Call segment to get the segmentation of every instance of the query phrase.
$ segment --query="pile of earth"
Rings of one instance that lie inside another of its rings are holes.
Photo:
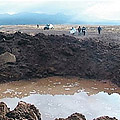
[[[34,105],[28,104],[22,101],[20,101],[14,110],[10,111],[10,107],[9,109],[6,104],[4,102],[0,102],[0,120],[41,120],[41,115],[39,111]]]
[[[0,120],[41,120],[41,115],[39,111],[34,105],[28,104],[26,102],[20,101],[14,110],[10,111],[10,110],[4,102],[0,102]],[[57,118],[54,120],[86,120],[85,116],[79,113],[75,113],[73,114],[67,118],[66,119],[62,118],[57,119]],[[111,118],[107,116],[102,116],[104,117],[101,117],[93,120],[119,120],[115,118],[116,117]]]
[[[0,81],[2,82],[6,82],[16,80],[34,78],[39,78],[51,76],[75,76],[85,78],[101,80],[109,80],[115,83],[119,86],[120,86],[120,47],[119,43],[114,43],[112,39],[113,38],[108,38],[103,37],[95,38],[96,37],[90,38],[81,38],[77,39],[77,38],[65,35],[45,35],[41,33],[34,35],[34,36],[19,32],[12,34],[2,33],[1,31],[0,36],[0,57],[6,55],[11,56],[14,58],[10,59],[9,57],[10,61],[5,59],[4,62],[0,62]],[[105,43],[106,40],[107,39],[109,40]]]

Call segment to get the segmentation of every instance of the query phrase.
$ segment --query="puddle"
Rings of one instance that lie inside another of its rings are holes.
[[[109,83],[105,83],[93,80],[89,80],[74,78],[51,77],[50,77],[49,78],[39,79],[34,79],[30,81],[20,81],[12,82],[4,84],[0,84],[0,101],[6,102],[8,106],[12,109],[14,109],[18,102],[22,100],[23,101],[34,104],[39,109],[42,114],[42,119],[45,120],[54,120],[55,118],[66,117],[75,112],[78,112],[83,114],[86,116],[87,120],[90,120],[94,118],[106,115],[120,119],[120,89],[116,86]]]

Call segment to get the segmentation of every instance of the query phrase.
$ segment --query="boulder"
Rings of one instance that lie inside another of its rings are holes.
[[[86,120],[85,116],[79,113],[75,113],[73,114],[67,118],[63,119],[65,118],[54,119],[57,120]]]
[[[10,110],[4,102],[0,102],[0,120],[2,120],[6,118],[6,115],[9,111],[10,113]]]
[[[114,117],[112,118],[108,116],[104,116],[100,117],[92,120],[119,120]]]
[[[10,111],[10,110],[4,102],[0,102],[0,120],[41,120],[41,113],[40,115],[39,111],[34,105],[28,104],[22,101],[20,101],[14,110]]]
[[[33,105],[25,103],[27,102],[20,101],[17,106],[13,111],[11,111],[5,115],[9,118],[11,118],[15,120],[24,120],[22,119],[29,120],[41,120],[41,113],[40,115],[39,110]]]
[[[79,113],[75,113],[73,114],[67,118],[63,118],[55,119],[56,120],[86,120],[85,116]],[[92,120],[119,120],[114,117],[112,118],[108,116],[104,116],[100,117]]]
[[[16,62],[16,58],[15,55],[12,54],[8,52],[6,52],[0,55],[0,65],[3,64],[10,62],[14,62],[12,63]]]

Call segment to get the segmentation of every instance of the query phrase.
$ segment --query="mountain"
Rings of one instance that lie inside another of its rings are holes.
[[[46,14],[30,13],[19,13],[17,14],[10,15],[8,14],[0,14],[0,25],[10,25],[25,24],[45,24],[49,23],[56,24],[61,24],[68,23],[71,17],[72,16],[65,15],[60,13],[53,15]]]
[[[0,14],[0,25],[12,25],[27,24],[49,24],[47,23],[56,24],[93,24],[93,25],[97,24],[101,25],[99,24],[108,25],[120,25],[120,21],[108,20],[91,20],[85,17],[87,16],[82,17],[84,16],[82,16],[78,19],[74,19],[79,16],[69,15],[65,15],[61,13],[55,14],[47,14],[31,13],[19,13],[17,14],[12,14],[14,15],[6,14]]]

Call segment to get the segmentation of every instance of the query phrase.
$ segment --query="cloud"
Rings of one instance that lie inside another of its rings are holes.
[[[101,1],[94,3],[94,5],[87,8],[84,13],[86,15],[90,18],[98,19],[105,20],[105,19],[108,20],[120,20],[120,9],[119,4],[120,6],[120,1],[118,0],[109,0],[105,1]]]
[[[41,0],[0,0],[0,13],[12,13],[27,12],[33,12],[31,11],[35,9],[33,9],[34,7],[39,5],[40,8],[43,4],[44,6],[44,3],[47,1]]]
[[[41,13],[52,14],[61,13],[71,15],[73,16],[72,20],[77,20],[82,19],[87,21],[88,20],[106,20],[120,20],[120,9],[119,4],[120,6],[120,0],[0,0],[0,13],[8,13],[10,14],[24,12],[30,12]]]

